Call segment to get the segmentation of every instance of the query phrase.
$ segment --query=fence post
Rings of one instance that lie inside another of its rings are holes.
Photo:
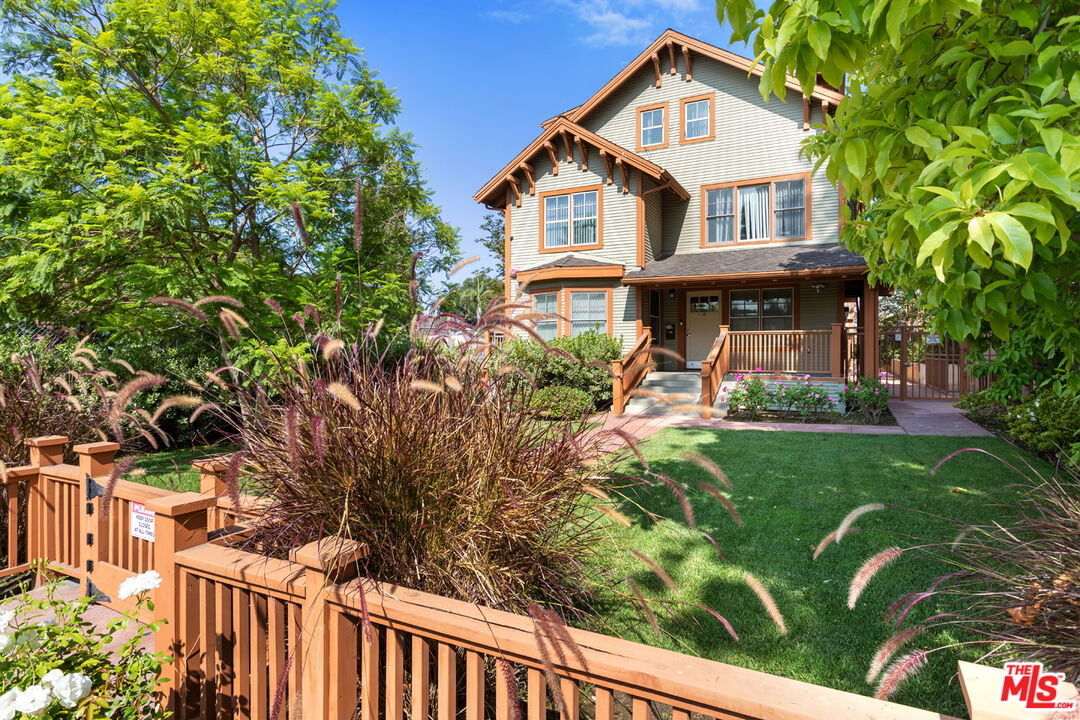
[[[207,507],[207,526],[210,531],[217,530],[224,526],[220,512],[217,507],[217,500],[226,494],[224,474],[229,462],[229,457],[224,455],[195,460],[191,464],[199,471],[200,495],[214,499],[214,503]]]
[[[843,330],[843,323],[832,323],[831,327],[829,360],[830,362],[830,376],[833,378],[841,378],[843,374],[842,366],[841,345]]]
[[[622,359],[617,359],[612,362],[613,374],[612,372],[613,394],[613,406],[612,411],[614,415],[619,415],[623,414],[624,407],[623,388],[623,363]]]
[[[103,557],[107,557],[108,525],[101,501],[93,502],[86,478],[92,478],[110,475],[113,469],[115,453],[121,446],[114,442],[97,442],[76,445],[72,448],[78,455],[79,467],[84,476],[80,483],[86,503],[86,509],[82,516],[83,523],[76,541],[82,545],[80,557],[83,561],[81,586],[85,596],[92,597],[96,594],[92,587],[92,569]]]
[[[182,674],[185,663],[179,662],[190,649],[183,646],[183,639],[192,622],[197,624],[199,608],[187,603],[181,603],[180,599],[185,590],[181,585],[181,580],[175,557],[176,553],[207,542],[207,509],[215,500],[190,492],[149,499],[145,503],[146,508],[155,513],[155,533],[153,553],[155,569],[161,577],[161,584],[154,594],[154,618],[164,618],[168,620],[155,634],[155,651],[171,655],[175,660],[164,666],[162,678],[167,681],[160,686],[164,705],[175,711],[179,710],[181,689],[185,679]],[[179,617],[182,604],[187,617]],[[201,642],[211,642],[205,638]]]
[[[30,563],[44,558],[46,552],[45,533],[47,529],[44,520],[46,511],[45,498],[40,469],[44,467],[62,464],[64,448],[69,440],[66,436],[54,435],[30,438],[25,441],[30,450],[29,464],[37,468],[39,472],[28,480],[27,525],[27,558]],[[38,576],[39,583],[45,578]]]
[[[328,585],[342,582],[356,576],[358,568],[357,561],[367,553],[367,546],[354,541],[336,538],[324,538],[291,551],[291,560],[305,566],[305,597],[302,614],[301,648],[300,652],[302,660],[301,677],[302,719],[330,717],[331,697],[339,690],[331,687],[330,659],[329,655],[331,624],[328,617],[326,598]]]

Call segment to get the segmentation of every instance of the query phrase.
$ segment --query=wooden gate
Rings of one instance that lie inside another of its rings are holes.
[[[893,399],[956,400],[963,394],[984,385],[972,376],[971,369],[966,360],[968,349],[967,345],[922,327],[903,326],[891,328],[882,328],[880,336],[880,372],[884,372]]]

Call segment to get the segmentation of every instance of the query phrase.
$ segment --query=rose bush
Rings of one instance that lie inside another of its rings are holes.
[[[0,609],[0,719],[102,717],[147,720],[165,718],[168,714],[153,696],[166,655],[150,653],[140,647],[142,637],[157,630],[157,623],[142,625],[135,621],[141,609],[154,609],[146,593],[160,585],[160,577],[152,571],[127,580],[124,591],[137,598],[136,607],[104,628],[97,628],[83,618],[91,599],[83,598],[70,602],[59,597],[57,580],[49,580],[44,600],[13,599]],[[114,654],[104,651],[129,626],[135,632]],[[38,573],[48,573],[44,566],[39,566]]]

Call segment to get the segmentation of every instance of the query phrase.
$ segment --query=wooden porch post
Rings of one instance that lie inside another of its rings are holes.
[[[200,487],[200,494],[204,497],[212,498],[214,502],[207,507],[207,527],[208,531],[218,530],[226,525],[222,517],[221,511],[216,507],[217,499],[225,496],[226,492],[224,474],[229,462],[228,456],[218,456],[193,461],[191,465],[199,471]]]
[[[831,327],[829,359],[830,367],[830,376],[833,378],[842,378],[843,376],[841,345],[843,332],[843,323],[832,323]]]
[[[30,448],[30,465],[38,467],[46,467],[63,463],[63,452],[68,440],[67,436],[57,435],[30,438],[25,441]]]
[[[876,289],[868,281],[864,279],[863,298],[863,318],[864,336],[866,344],[864,375],[869,376],[876,376],[880,370],[879,359],[878,294]]]
[[[344,692],[346,687],[331,688],[331,675],[337,676],[334,666],[339,660],[340,651],[331,657],[331,629],[334,622],[328,610],[326,599],[328,586],[350,579],[357,574],[357,561],[367,553],[367,546],[354,541],[334,538],[325,538],[293,550],[291,560],[305,566],[305,598],[303,606],[300,656],[302,660],[301,676],[302,718],[350,717],[355,704],[349,704],[346,699],[331,696],[331,691]],[[373,643],[365,642],[363,667],[366,673],[372,666],[377,670],[378,664],[369,660],[378,657],[378,635],[373,633]],[[341,661],[355,663],[355,652],[354,648],[349,657],[340,657]],[[370,683],[364,682],[362,691],[366,697],[371,691]],[[373,710],[366,703],[362,711],[366,719]],[[371,719],[377,718],[377,706]],[[343,629],[334,628],[335,635]],[[379,695],[375,685],[375,699]]]
[[[175,660],[163,667],[162,677],[165,681],[160,687],[163,704],[175,712],[180,712],[185,678],[186,663],[180,661],[191,650],[183,645],[185,635],[190,628],[198,625],[200,609],[195,603],[182,603],[181,598],[187,590],[176,563],[175,553],[207,543],[207,509],[213,505],[215,499],[188,492],[146,500],[145,507],[155,513],[154,568],[162,578],[161,584],[154,594],[154,618],[166,618],[169,622],[161,626],[155,634],[155,652],[170,654]],[[204,643],[213,642],[209,637],[200,640]],[[184,609],[185,617],[179,615],[180,609]]]

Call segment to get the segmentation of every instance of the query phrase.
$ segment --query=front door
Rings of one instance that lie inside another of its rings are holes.
[[[700,369],[719,333],[719,327],[722,322],[722,313],[720,292],[701,292],[687,291],[686,336],[686,368],[691,369]]]

